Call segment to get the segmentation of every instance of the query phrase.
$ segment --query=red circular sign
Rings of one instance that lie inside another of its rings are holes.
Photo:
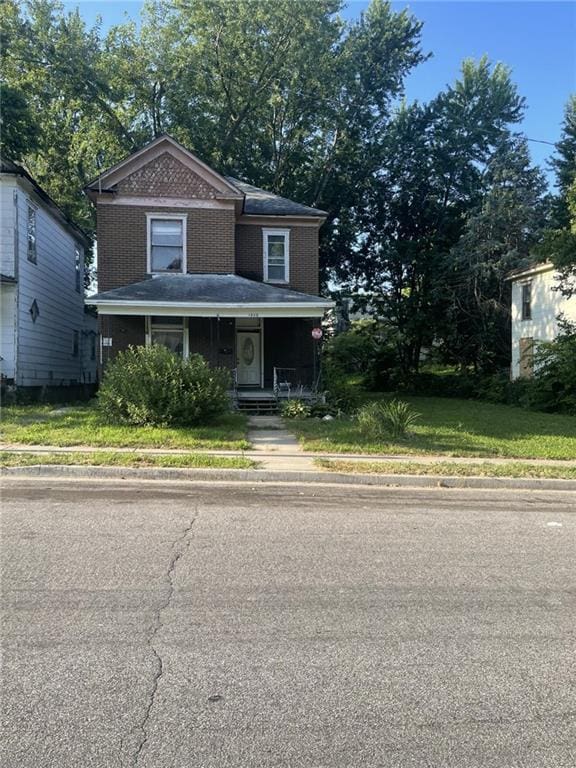
[[[316,327],[314,328],[313,328],[311,333],[313,338],[317,340],[321,339],[323,334],[322,328]]]

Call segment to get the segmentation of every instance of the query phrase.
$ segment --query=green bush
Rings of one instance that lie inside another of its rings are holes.
[[[381,441],[389,437],[396,438],[406,437],[410,428],[420,416],[409,404],[403,401],[394,399],[390,401],[379,401],[366,404],[357,412],[356,418],[362,433],[371,438]]]
[[[311,407],[301,400],[297,399],[289,399],[284,402],[281,409],[282,415],[286,418],[297,419],[308,418],[311,414]]]
[[[172,425],[188,426],[207,423],[230,408],[230,402],[227,392],[230,385],[230,374],[224,369],[210,367],[201,355],[194,355],[185,360],[159,344],[148,347],[130,347],[108,364],[98,395],[98,406],[109,422],[142,426],[147,425],[165,426]]]
[[[530,381],[528,392],[529,406],[538,410],[559,412],[576,415],[576,326],[565,325],[562,332],[553,342],[537,344],[535,355],[534,376]]]
[[[349,376],[341,368],[328,361],[324,364],[323,371],[323,378],[327,404],[331,410],[336,412],[351,413],[359,406],[362,394],[359,385],[351,381]]]

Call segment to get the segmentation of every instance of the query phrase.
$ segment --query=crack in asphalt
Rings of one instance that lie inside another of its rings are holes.
[[[173,576],[178,562],[188,549],[191,542],[190,535],[194,524],[198,517],[198,508],[196,513],[179,537],[172,544],[172,553],[165,576],[167,585],[167,592],[164,600],[157,606],[150,629],[150,634],[147,641],[153,655],[155,669],[153,675],[152,685],[148,695],[148,702],[142,719],[136,728],[140,733],[136,749],[132,758],[131,765],[136,768],[143,750],[148,740],[147,726],[155,700],[160,680],[164,671],[163,660],[154,644],[155,638],[164,625],[161,618],[163,613],[170,605],[174,592]],[[123,765],[122,756],[120,758],[121,765]]]

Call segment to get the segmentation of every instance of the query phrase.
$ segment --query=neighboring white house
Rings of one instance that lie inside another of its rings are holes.
[[[84,251],[89,245],[88,237],[73,224],[23,168],[3,158],[0,167],[0,374],[2,382],[21,388],[70,387],[96,383],[98,347],[96,318],[85,312],[83,277]]]
[[[512,285],[511,313],[512,343],[511,379],[532,376],[535,342],[554,340],[558,334],[559,326],[558,318],[561,316],[572,322],[576,322],[576,296],[565,298],[558,289],[558,277],[551,263],[541,263],[522,270],[517,270],[509,275]]]

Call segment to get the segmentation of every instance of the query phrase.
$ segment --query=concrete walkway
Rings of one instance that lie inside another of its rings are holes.
[[[296,437],[286,429],[283,420],[278,416],[262,416],[257,415],[249,417],[248,422],[249,430],[247,438],[254,448],[252,450],[243,454],[261,462],[261,469],[288,470],[297,469],[303,471],[314,469],[314,457],[303,452]]]

